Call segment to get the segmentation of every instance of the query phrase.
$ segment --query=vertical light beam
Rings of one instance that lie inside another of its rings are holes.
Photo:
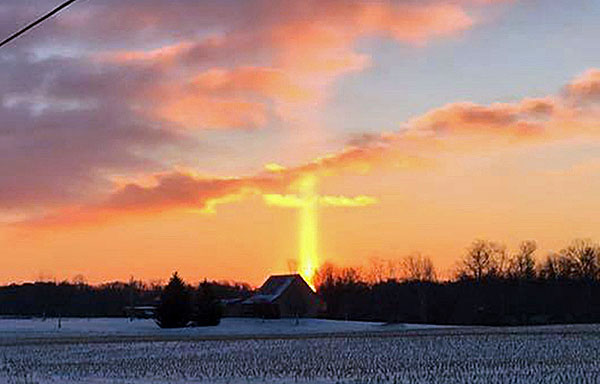
[[[300,180],[299,187],[299,191],[300,197],[303,203],[300,209],[299,220],[299,273],[314,290],[314,278],[316,270],[318,266],[318,197],[315,192],[317,179],[314,175],[307,175]]]
[[[299,209],[298,218],[298,256],[297,271],[311,287],[315,290],[315,275],[319,265],[318,206],[347,207],[359,207],[371,205],[377,202],[375,198],[362,195],[354,197],[338,196],[319,196],[316,192],[318,181],[317,175],[307,174],[294,183],[293,188],[298,191],[298,195],[290,194],[283,195],[279,194],[264,194],[263,198],[267,205]],[[268,166],[274,170],[278,169],[277,166]]]

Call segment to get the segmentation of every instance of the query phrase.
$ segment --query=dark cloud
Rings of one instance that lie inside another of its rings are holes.
[[[86,198],[91,193],[97,193],[109,183],[100,176],[106,171],[124,172],[160,166],[158,162],[144,156],[144,151],[153,150],[165,145],[183,145],[184,137],[138,114],[122,98],[138,92],[153,76],[142,71],[124,73],[112,68],[96,68],[82,59],[59,58],[37,61],[26,55],[17,60],[8,60],[0,76],[3,92],[0,101],[0,151],[2,158],[0,165],[0,209],[18,206],[57,204]]]

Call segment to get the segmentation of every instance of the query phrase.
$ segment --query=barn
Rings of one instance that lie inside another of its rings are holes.
[[[253,296],[241,302],[241,311],[244,316],[267,318],[313,317],[315,317],[325,309],[325,304],[306,282],[299,274],[292,274],[288,275],[271,275]]]

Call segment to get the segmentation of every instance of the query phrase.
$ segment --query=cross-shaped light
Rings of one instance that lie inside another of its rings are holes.
[[[375,198],[362,195],[354,197],[338,196],[321,196],[316,193],[317,176],[313,174],[307,174],[300,178],[296,185],[298,194],[264,194],[263,197],[267,205],[283,207],[297,208],[301,211],[299,212],[298,235],[298,245],[299,249],[298,260],[298,272],[314,290],[314,278],[316,270],[319,266],[318,235],[318,206],[324,206],[347,207],[357,207],[370,205],[378,202]]]

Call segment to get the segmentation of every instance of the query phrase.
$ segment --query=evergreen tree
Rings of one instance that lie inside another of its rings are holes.
[[[197,326],[214,326],[219,325],[222,314],[222,309],[219,301],[215,295],[211,284],[206,281],[200,284],[195,294],[192,316],[192,325]]]
[[[190,320],[191,314],[190,296],[189,291],[184,282],[175,271],[168,284],[163,290],[161,294],[160,304],[157,309],[156,316],[156,323],[162,328],[179,328],[187,326]]]

